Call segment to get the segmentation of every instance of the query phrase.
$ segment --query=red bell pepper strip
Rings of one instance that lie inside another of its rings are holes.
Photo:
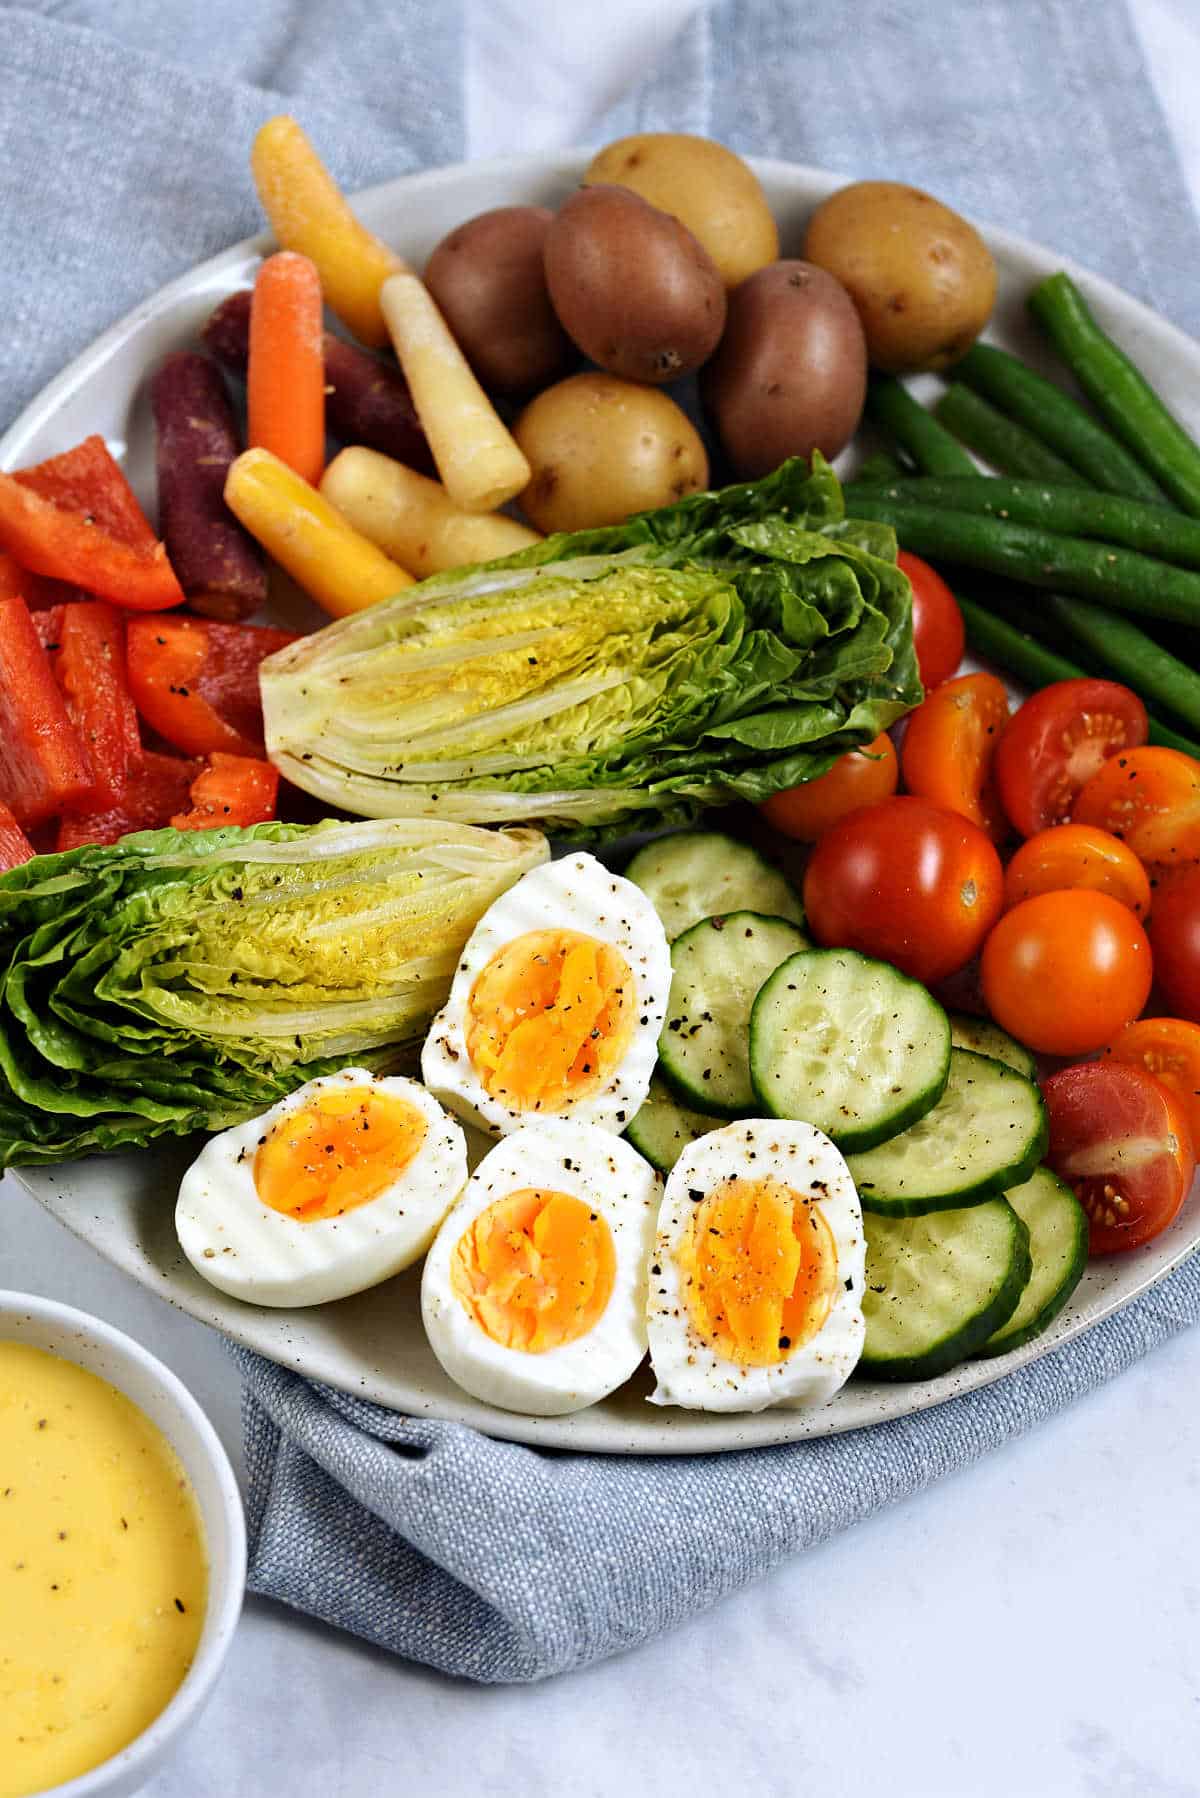
[[[138,722],[126,675],[125,623],[117,608],[104,601],[87,601],[63,606],[52,666],[91,768],[93,790],[88,802],[90,810],[100,810],[119,803],[127,778],[141,760],[142,751]]]
[[[139,765],[132,773],[117,804],[105,809],[62,818],[55,847],[60,851],[88,844],[112,844],[130,832],[167,826],[177,811],[188,803],[191,785],[200,770],[196,762],[145,751]]]
[[[274,818],[279,779],[278,771],[266,761],[217,752],[212,754],[209,766],[201,771],[191,786],[191,809],[172,818],[172,825],[179,830],[201,830],[225,825],[250,826]]]
[[[190,755],[227,754],[263,759],[264,749],[258,670],[263,659],[295,639],[291,632],[184,617],[167,619],[131,618],[127,626],[127,658],[130,689],[139,714],[163,739]]]
[[[87,760],[29,610],[21,598],[0,598],[0,798],[11,810],[19,824],[26,828],[86,800],[91,788],[91,776]]]
[[[37,611],[31,611],[33,623],[41,645],[51,656],[61,648],[62,629],[66,606],[59,604]]]
[[[0,473],[0,546],[31,572],[71,583],[124,607],[141,612],[181,605],[184,596],[161,543],[154,542],[152,547],[134,547],[109,533],[82,512],[70,511],[45,498],[15,476]]]
[[[62,454],[14,473],[13,478],[25,488],[66,511],[83,514],[108,536],[134,550],[153,551],[157,544],[156,536],[119,464],[114,459],[101,436],[95,433]]]
[[[5,872],[33,858],[35,850],[6,805],[0,804],[0,872]]]
[[[64,602],[87,597],[81,590],[69,584],[34,574],[20,566],[8,552],[0,550],[0,597],[21,597],[35,614],[52,607],[60,608]]]

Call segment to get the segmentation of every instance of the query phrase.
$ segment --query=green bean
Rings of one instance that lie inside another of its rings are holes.
[[[1151,744],[1175,749],[1200,761],[1200,745],[1164,725],[1152,715],[1149,719],[1148,740]]]
[[[1145,503],[1084,487],[979,476],[972,478],[943,478],[915,476],[883,482],[889,497],[999,517],[1069,535],[1095,538],[1132,548],[1180,566],[1200,569],[1200,521],[1163,505]]]
[[[1194,625],[1200,624],[1200,572],[1182,569],[1127,549],[1062,535],[1005,520],[888,499],[886,488],[854,494],[854,517],[892,524],[904,548],[933,560],[967,565],[1039,587],[1070,592],[1115,608]]]
[[[881,449],[868,456],[856,471],[855,479],[863,483],[875,485],[886,483],[903,476],[904,471],[899,461],[888,452]]]
[[[1026,366],[1019,359],[991,345],[976,343],[956,365],[955,376],[988,398],[1061,455],[1091,483],[1106,490],[1153,502],[1164,502],[1164,494],[1134,457],[1061,388]]]
[[[1070,595],[1052,594],[1044,601],[1050,617],[1105,662],[1115,678],[1132,688],[1146,701],[1153,701],[1195,728],[1200,728],[1200,676],[1125,617]]]
[[[1029,308],[1098,410],[1177,504],[1193,515],[1200,516],[1200,446],[1171,413],[1145,377],[1100,327],[1076,286],[1063,271],[1038,283],[1029,297]]]
[[[919,403],[899,380],[890,376],[872,377],[868,390],[866,411],[911,457],[924,473],[942,475],[974,475],[978,473],[976,465],[950,433]]]
[[[1079,484],[1082,478],[1075,469],[1042,444],[1040,440],[963,383],[956,381],[950,385],[937,402],[934,409],[936,417],[973,451],[1003,473],[1065,484]]]

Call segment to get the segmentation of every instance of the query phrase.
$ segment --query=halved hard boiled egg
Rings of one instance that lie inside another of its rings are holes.
[[[756,1411],[773,1405],[812,1406],[830,1401],[852,1372],[862,1352],[865,1243],[858,1195],[842,1155],[823,1133],[801,1122],[744,1120],[719,1128],[689,1144],[671,1171],[660,1209],[649,1283],[648,1331],[652,1366],[658,1382],[651,1403],[717,1411]]]
[[[310,1081],[260,1117],[210,1139],[182,1180],[174,1218],[180,1243],[194,1269],[222,1291],[249,1302],[269,1306],[304,1306],[341,1298],[387,1279],[420,1258],[467,1181],[467,1154],[462,1128],[421,1085],[411,1079],[377,1076],[364,1069],[349,1069]]]
[[[433,1022],[423,1050],[422,1073],[427,1086],[463,1118],[496,1135],[545,1117],[568,1118],[620,1134],[646,1098],[669,997],[671,970],[667,937],[654,907],[641,890],[588,855],[579,852],[531,871],[492,904],[474,929],[461,957],[446,1003]]]
[[[630,1145],[595,1126],[545,1119],[537,1126],[515,1130],[494,1146],[474,1170],[464,1194],[444,1221],[425,1261],[422,1284],[422,1314],[430,1346],[448,1375],[477,1399],[510,1410],[548,1416],[571,1412],[597,1401],[629,1379],[646,1354],[646,1271],[661,1191],[659,1177]]]

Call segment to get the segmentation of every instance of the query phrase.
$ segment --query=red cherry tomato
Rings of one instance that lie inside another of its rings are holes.
[[[1148,931],[1153,952],[1156,978],[1173,1012],[1200,1024],[1200,867],[1183,869],[1165,881],[1156,893]]]
[[[995,841],[1002,841],[1011,833],[992,778],[995,752],[1009,718],[1008,692],[995,675],[974,672],[942,682],[907,719],[901,759],[906,790],[967,817]]]
[[[1200,764],[1187,754],[1164,747],[1149,746],[1123,751],[1108,759],[1077,796],[1072,815],[1076,822],[1096,824],[1122,839],[1141,861],[1159,871],[1200,860]]]
[[[1187,1121],[1174,1092],[1145,1070],[1108,1061],[1086,1063],[1062,1070],[1042,1082],[1050,1129],[1049,1164],[1074,1190],[1089,1217],[1091,1251],[1098,1255],[1138,1247],[1164,1230],[1178,1214],[1195,1174],[1195,1153]]]
[[[1113,753],[1145,744],[1148,727],[1146,709],[1134,692],[1114,682],[1081,678],[1053,683],[1032,695],[1013,715],[996,749],[995,774],[1002,804],[1014,826],[1024,837],[1071,819],[1073,805],[1082,788]]]
[[[939,980],[962,968],[976,952],[1001,910],[1003,876],[998,854],[984,833],[962,816],[913,796],[900,796],[854,812],[822,835],[810,859],[804,882],[804,901],[811,930],[823,945],[852,948],[889,961],[923,982]]]
[[[783,834],[801,841],[814,842],[825,830],[852,811],[891,796],[897,789],[899,773],[895,748],[886,733],[882,733],[863,750],[848,751],[822,776],[771,796],[758,807],[769,823]]]
[[[1045,893],[1022,902],[1004,915],[984,944],[981,967],[983,989],[989,1011],[1000,1025],[1032,1049],[1046,1054],[1069,1056],[1098,1050],[1140,1013],[1150,992],[1153,959],[1146,934],[1130,909],[1106,893],[1081,889]]]
[[[1095,826],[1068,823],[1036,834],[1020,846],[1007,865],[1005,876],[1006,909],[1041,893],[1081,887],[1106,892],[1130,908],[1143,921],[1151,907],[1151,884],[1145,869],[1123,842]]]
[[[897,556],[898,566],[908,575],[913,594],[912,624],[914,645],[922,684],[930,690],[952,676],[958,668],[965,650],[965,628],[960,610],[952,592],[940,575],[926,561],[903,549]]]

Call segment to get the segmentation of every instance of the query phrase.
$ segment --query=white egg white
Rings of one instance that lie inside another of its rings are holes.
[[[649,1281],[648,1328],[651,1363],[658,1382],[651,1403],[723,1412],[756,1411],[772,1406],[810,1407],[827,1403],[848,1379],[862,1353],[865,1243],[859,1197],[842,1155],[827,1137],[808,1124],[775,1120],[742,1120],[706,1134],[687,1146],[669,1175],[659,1215]],[[727,1180],[773,1178],[814,1200],[831,1232],[836,1250],[838,1283],[831,1309],[818,1333],[776,1366],[741,1366],[723,1356],[693,1328],[678,1254],[695,1204]]]
[[[421,1312],[430,1345],[446,1373],[473,1397],[505,1409],[543,1416],[560,1415],[591,1405],[627,1381],[644,1358],[646,1347],[646,1281],[661,1187],[658,1175],[629,1144],[594,1126],[545,1118],[536,1126],[512,1131],[478,1164],[462,1196],[443,1223],[424,1263]],[[537,1353],[511,1348],[491,1338],[452,1289],[451,1260],[462,1235],[485,1209],[512,1193],[530,1187],[573,1195],[606,1220],[615,1246],[615,1277],[610,1300],[592,1329],[574,1340]]]
[[[199,1274],[224,1292],[248,1302],[271,1307],[307,1306],[338,1299],[386,1280],[420,1258],[467,1181],[467,1154],[462,1128],[420,1084],[406,1078],[377,1076],[364,1069],[348,1069],[309,1082],[259,1117],[210,1139],[182,1180],[175,1214],[176,1230],[185,1255]],[[416,1155],[379,1196],[336,1217],[301,1221],[266,1205],[258,1198],[253,1173],[257,1147],[270,1128],[290,1113],[304,1108],[320,1093],[365,1087],[403,1101],[423,1114],[428,1129]]]
[[[661,920],[645,893],[586,853],[575,853],[530,871],[493,903],[476,926],[460,958],[447,1001],[433,1022],[422,1053],[422,1076],[427,1086],[457,1114],[494,1136],[550,1116],[596,1126],[619,1135],[644,1102],[657,1057],[657,1045],[669,1000],[671,973],[669,946]],[[603,1085],[554,1112],[514,1109],[488,1091],[467,1050],[468,1006],[477,977],[506,945],[527,933],[562,928],[594,937],[620,951],[631,969],[636,988],[633,1034],[626,1051]]]

